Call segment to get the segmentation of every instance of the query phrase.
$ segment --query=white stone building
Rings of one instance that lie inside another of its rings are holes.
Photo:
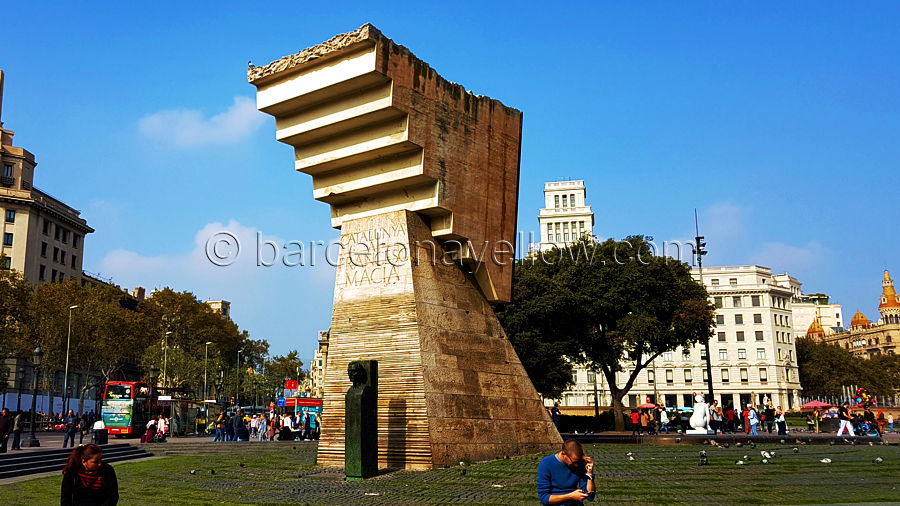
[[[795,287],[799,295],[799,282],[788,276],[773,276],[769,268],[757,266],[704,267],[702,279],[716,308],[716,327],[710,345],[714,397],[723,405],[753,403],[760,406],[767,399],[786,409],[798,408],[800,387],[792,325],[792,301]],[[707,375],[704,345],[699,344],[692,347],[664,353],[639,374],[634,386],[623,401],[626,406],[637,406],[648,399],[673,407],[689,407],[693,405],[692,392],[707,392]],[[568,413],[589,414],[597,401],[600,406],[610,406],[612,401],[603,375],[579,367],[574,373],[577,383],[558,400]],[[616,381],[620,385],[624,384],[634,363],[628,362]],[[699,269],[693,268],[693,276],[699,280]],[[595,384],[598,394],[596,402],[594,394]]]
[[[576,241],[585,234],[589,237],[593,236],[594,215],[590,207],[586,203],[586,190],[583,180],[571,181],[547,182],[544,187],[545,207],[541,209],[538,217],[540,229],[540,250],[545,251],[557,246],[561,247]]]
[[[818,293],[814,294],[803,295],[792,303],[793,323],[794,336],[804,337],[814,321],[818,320],[826,336],[844,331],[844,322],[842,305],[830,303],[830,297],[824,294]]]

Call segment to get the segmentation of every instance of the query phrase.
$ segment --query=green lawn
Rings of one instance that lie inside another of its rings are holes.
[[[245,445],[247,454],[177,457],[141,462],[115,464],[123,504],[251,504],[274,503],[354,504],[363,503],[402,504],[446,502],[494,504],[537,503],[534,480],[539,455],[422,472],[395,471],[364,482],[345,483],[340,473],[322,470],[314,465],[314,447],[300,445],[272,451],[263,444]],[[726,449],[696,446],[587,445],[586,452],[596,460],[600,500],[604,503],[672,503],[695,504],[763,503],[900,502],[900,447],[804,445],[794,455],[790,446],[760,445],[754,450],[733,447]],[[60,477],[49,477],[0,486],[0,504],[49,504],[58,502]],[[760,450],[777,450],[773,464],[761,464]],[[711,464],[699,467],[698,451],[707,450]],[[747,466],[736,466],[734,462],[745,455],[752,457]],[[627,461],[624,453],[634,451],[635,461]],[[827,455],[833,462],[826,465],[818,461]],[[881,465],[872,462],[877,455],[885,459]]]

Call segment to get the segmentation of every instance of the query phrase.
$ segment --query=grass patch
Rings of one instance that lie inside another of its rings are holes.
[[[271,449],[262,444],[248,444],[243,454],[173,457],[143,462],[115,464],[123,504],[255,504],[284,501],[293,504],[406,504],[446,502],[489,504],[536,503],[535,472],[541,454],[423,472],[397,471],[362,482],[345,483],[341,473],[316,467],[314,446]],[[721,504],[895,502],[900,495],[897,478],[900,474],[900,448],[885,446],[851,446],[803,445],[795,455],[789,446],[772,445],[750,448],[716,448],[697,446],[586,445],[586,451],[595,459],[599,501],[619,503]],[[0,492],[0,504],[49,504],[58,502],[61,477],[57,476],[4,485]],[[762,465],[761,449],[778,453],[771,464]],[[709,454],[709,466],[699,466],[698,452],[702,449]],[[749,455],[749,465],[737,466],[733,462]],[[636,460],[626,461],[625,452],[632,451]],[[833,459],[829,465],[818,461],[825,457]],[[877,456],[885,460],[879,465],[872,462]]]

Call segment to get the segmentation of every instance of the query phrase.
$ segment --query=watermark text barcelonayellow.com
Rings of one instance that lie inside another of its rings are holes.
[[[384,241],[376,234],[373,242],[350,242],[337,239],[327,242],[320,240],[303,241],[291,240],[279,245],[276,241],[264,239],[261,232],[257,232],[255,253],[256,267],[269,267],[280,265],[287,267],[315,266],[321,252],[326,263],[337,268],[342,258],[351,265],[361,267],[371,263],[378,265],[387,264],[398,266],[410,260],[409,247],[415,248],[414,260],[418,265],[422,260],[448,265],[457,263],[460,257],[472,258],[476,264],[491,262],[497,265],[505,265],[515,261],[517,252],[528,251],[519,257],[538,262],[553,263],[546,255],[555,245],[565,247],[565,244],[528,242],[525,249],[524,232],[519,232],[519,248],[504,239],[491,245],[487,240],[479,247],[471,241],[450,240],[437,242],[431,240],[415,241],[411,244],[406,241]],[[237,235],[227,230],[212,233],[205,243],[205,256],[214,265],[224,267],[234,264],[241,256],[244,249]],[[595,258],[595,250],[590,250],[582,243],[571,244],[567,251],[574,261],[599,261],[605,264],[608,260],[622,265],[629,262],[649,263],[648,254],[642,255],[631,242],[623,240],[616,242],[611,258]],[[650,257],[659,256],[679,261],[688,256],[687,263],[693,264],[694,244],[689,241],[664,241],[660,246],[650,239],[647,243]],[[530,238],[535,238],[532,231]]]

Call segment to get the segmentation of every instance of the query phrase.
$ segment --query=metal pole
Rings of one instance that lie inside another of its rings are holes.
[[[166,330],[164,338],[164,357],[163,380],[163,386],[167,388],[167,340],[168,336],[173,332]]]
[[[63,410],[66,415],[68,412],[68,389],[67,384],[68,376],[69,356],[71,336],[72,310],[79,307],[77,305],[69,306],[68,332],[67,337],[66,359],[65,364],[64,379],[63,394],[64,398],[63,405]]]
[[[17,412],[21,412],[21,398],[22,384],[25,379],[25,367],[23,366],[18,369],[17,396]]]
[[[696,240],[695,248],[698,266],[698,274],[700,285],[704,287],[702,275],[702,258],[706,253],[702,247],[702,243],[703,237],[699,235],[699,225],[697,212],[695,207],[695,227],[696,233],[695,242]],[[709,342],[710,338],[708,337],[704,343],[706,354],[706,362],[708,394],[707,402],[711,404],[714,400],[712,375],[711,370],[711,358]]]
[[[236,381],[235,404],[238,408],[240,405],[239,399],[240,383],[241,378],[240,375],[240,360],[241,350],[237,350],[237,363],[236,368],[237,370]]]

